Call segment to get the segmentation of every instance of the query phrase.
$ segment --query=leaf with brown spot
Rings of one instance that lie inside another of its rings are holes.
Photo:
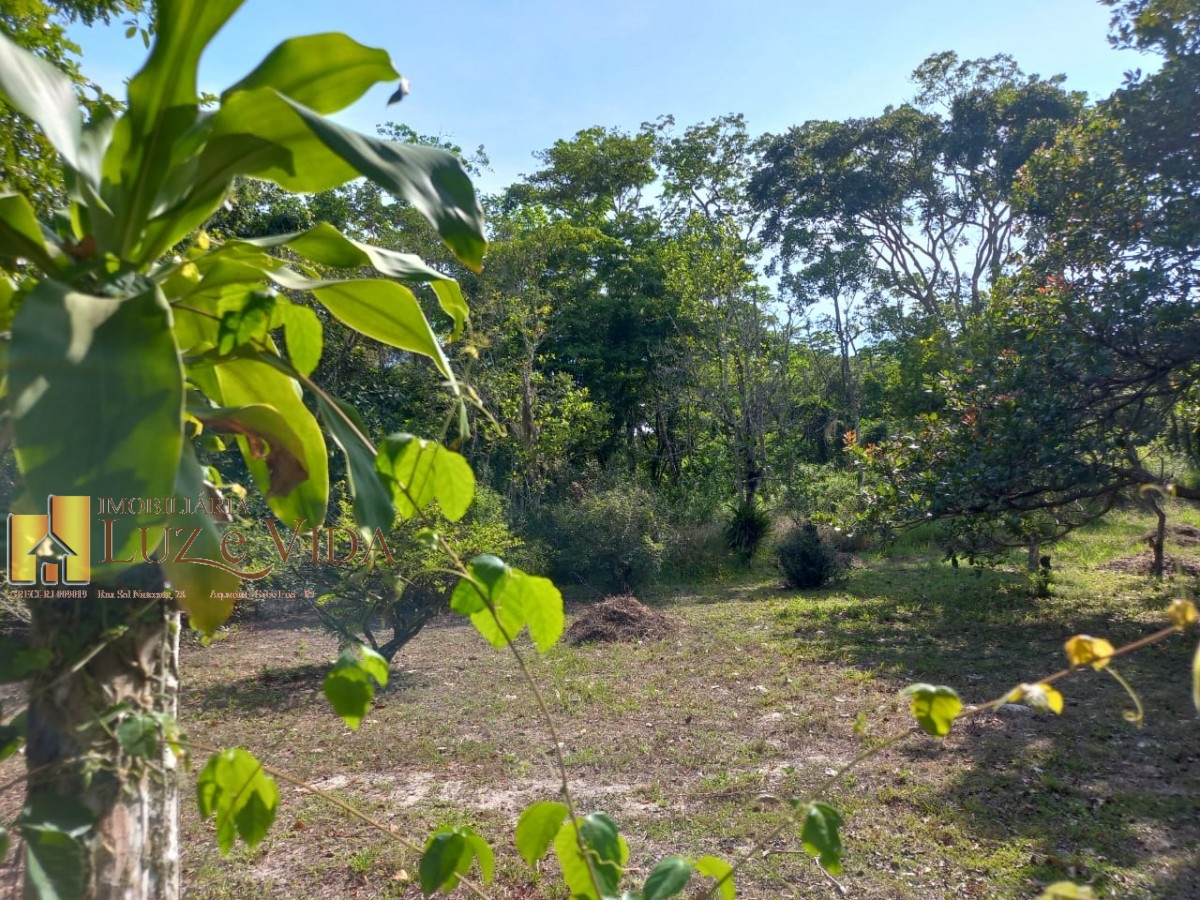
[[[191,412],[204,423],[205,428],[216,432],[240,435],[245,439],[251,456],[266,463],[271,486],[266,495],[267,499],[288,494],[309,477],[303,461],[303,446],[301,440],[279,412],[271,406],[255,404],[238,407],[229,407]]]

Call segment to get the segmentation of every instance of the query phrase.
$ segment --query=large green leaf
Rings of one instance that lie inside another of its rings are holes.
[[[329,114],[341,110],[357,100],[376,83],[395,80],[400,77],[385,51],[365,47],[339,32],[294,38],[277,45],[253,71],[223,93],[223,101],[235,92],[263,88],[272,88],[320,114]]]
[[[239,835],[250,847],[257,845],[265,836],[274,820],[279,801],[279,791],[274,779],[267,775],[256,758],[242,748],[231,748],[212,755],[197,779],[197,799],[202,820],[215,814],[218,844],[222,853],[228,854]]]
[[[182,448],[183,375],[179,355],[171,333],[169,308],[156,286],[128,298],[82,295],[55,281],[44,279],[25,301],[15,319],[8,361],[9,394],[14,423],[16,456],[30,497],[43,498],[50,494],[127,498],[171,497]],[[142,549],[138,526],[151,527],[151,536],[160,535],[164,516],[147,511],[114,518],[112,547],[114,560],[128,559]],[[100,561],[105,541],[92,540],[93,558]]]
[[[312,281],[284,267],[266,274],[284,289],[308,291],[342,323],[367,336],[396,348],[420,354],[432,359],[444,376],[454,385],[453,372],[416,298],[408,288],[394,282],[376,279],[334,280]]]
[[[238,436],[238,443],[251,473],[275,515],[290,527],[298,520],[306,520],[308,528],[323,525],[327,508],[329,483],[327,451],[323,435],[317,421],[303,403],[299,384],[279,370],[266,357],[227,360],[214,367],[222,402],[230,406],[266,405],[279,414],[289,425],[300,444],[302,465],[309,475],[284,494],[272,483],[271,472],[266,460],[258,456],[245,436]]]
[[[53,275],[69,261],[53,236],[45,233],[32,207],[24,197],[14,194],[0,194],[0,260],[11,265],[19,258],[30,260],[46,273]]]
[[[107,190],[120,221],[120,255],[128,260],[149,261],[162,248],[144,226],[158,200],[159,193],[175,166],[184,163],[187,155],[179,156],[181,139],[195,126],[199,113],[197,74],[200,57],[209,42],[241,4],[242,0],[174,0],[159,5],[154,45],[144,67],[129,81],[127,114],[117,123],[104,163],[104,180],[122,185],[121,191]]]
[[[817,857],[820,864],[824,869],[834,875],[840,873],[844,848],[840,837],[839,830],[843,822],[839,814],[828,804],[818,801],[809,804],[802,826],[801,841],[806,851]]]
[[[245,242],[260,247],[287,246],[302,257],[322,265],[344,269],[368,266],[391,278],[410,283],[430,283],[443,310],[454,322],[452,341],[460,336],[469,311],[461,290],[457,282],[424,263],[418,256],[375,246],[350,239],[329,223],[320,223],[307,231],[250,240]]]
[[[324,693],[336,712],[352,730],[356,730],[367,713],[375,692],[375,683],[385,687],[388,680],[388,663],[384,657],[365,646],[344,649],[324,680]]]
[[[908,686],[901,692],[902,696],[911,698],[911,710],[920,727],[932,736],[943,737],[948,734],[955,719],[962,710],[963,705],[955,690],[950,687],[921,683]]]
[[[79,147],[82,124],[78,101],[73,84],[69,78],[52,65],[19,47],[0,31],[0,92],[12,106],[35,122],[47,138],[71,168],[80,169]]]
[[[480,271],[485,246],[483,212],[470,180],[460,162],[452,155],[436,148],[384,141],[366,136],[345,128],[292,101],[287,101],[321,140],[340,157],[350,163],[360,174],[413,205],[438,231],[442,238],[463,264],[475,271]]]
[[[735,900],[736,894],[732,866],[724,860],[712,855],[707,855],[696,859],[693,863],[693,867],[698,874],[715,879],[719,884],[719,892],[723,900]]]
[[[617,894],[619,882],[629,855],[628,846],[618,832],[615,822],[605,813],[593,813],[583,818],[565,821],[554,841],[554,849],[560,863],[564,879],[573,895],[600,900]],[[580,843],[588,855],[581,852]],[[595,891],[597,882],[601,892]]]
[[[547,853],[551,844],[561,828],[569,813],[567,805],[556,801],[542,801],[531,805],[524,810],[519,817],[515,832],[515,844],[520,854],[532,867]]]
[[[693,868],[689,860],[680,856],[669,856],[661,861],[648,875],[643,888],[642,895],[643,900],[662,900],[679,895],[691,879]]]
[[[465,516],[474,497],[475,479],[469,464],[461,455],[436,443],[405,434],[397,434],[384,439],[381,443],[375,461],[376,468],[392,491],[396,509],[403,519],[408,519],[436,499],[442,514],[453,522]]]

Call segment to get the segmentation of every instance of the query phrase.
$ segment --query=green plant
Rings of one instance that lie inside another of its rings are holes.
[[[816,525],[808,520],[800,523],[781,539],[776,549],[776,559],[788,586],[797,589],[813,589],[823,586],[838,572],[837,552],[823,540]]]
[[[652,582],[659,575],[664,546],[656,539],[660,528],[652,496],[640,487],[625,485],[586,494],[577,502],[563,504],[554,511],[553,520],[557,528],[556,543],[556,572],[562,579],[582,582],[604,591],[632,591]]]
[[[770,532],[772,523],[771,516],[753,500],[739,502],[733,508],[724,530],[726,543],[730,550],[741,558],[743,562],[748,563],[754,558],[761,544]]]

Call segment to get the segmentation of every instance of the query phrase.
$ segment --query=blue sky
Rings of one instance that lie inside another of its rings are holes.
[[[340,119],[366,132],[387,119],[404,122],[422,133],[444,136],[469,149],[484,144],[495,170],[482,179],[483,190],[496,190],[539,166],[530,154],[593,124],[633,129],[669,112],[681,127],[731,112],[744,112],[752,132],[778,131],[810,119],[871,115],[912,95],[909,73],[930,53],[953,49],[964,59],[1009,52],[1028,73],[1068,75],[1067,86],[1104,97],[1120,84],[1124,71],[1155,62],[1130,51],[1113,51],[1105,40],[1110,9],[1093,0],[608,0],[459,0],[455,3],[413,3],[396,0],[340,0],[336,2],[248,0],[210,47],[201,66],[202,87],[215,92],[236,80],[283,38],[306,33],[342,30],[365,44],[386,48],[412,84],[412,94],[397,107],[384,106],[391,88],[377,88]],[[116,95],[145,56],[140,40],[126,40],[119,28],[77,29],[74,35],[84,48],[84,70]]]

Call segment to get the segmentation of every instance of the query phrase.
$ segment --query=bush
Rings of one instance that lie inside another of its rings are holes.
[[[835,576],[838,570],[838,562],[836,550],[822,539],[815,524],[805,520],[781,539],[776,549],[777,561],[788,586],[797,589],[814,589],[824,585]]]
[[[697,524],[681,525],[669,528],[665,541],[663,567],[672,578],[687,582],[696,581],[721,575],[730,561],[729,550],[724,531],[718,522],[710,521]]]
[[[606,593],[629,592],[654,581],[661,571],[663,546],[656,538],[659,525],[652,496],[646,490],[632,486],[617,486],[582,496],[577,502],[564,504],[553,511],[556,574],[565,580],[585,583]]]
[[[768,535],[771,527],[771,519],[767,512],[760,507],[753,501],[743,501],[733,508],[732,515],[725,528],[725,538],[727,546],[747,564],[752,560],[764,538]]]

